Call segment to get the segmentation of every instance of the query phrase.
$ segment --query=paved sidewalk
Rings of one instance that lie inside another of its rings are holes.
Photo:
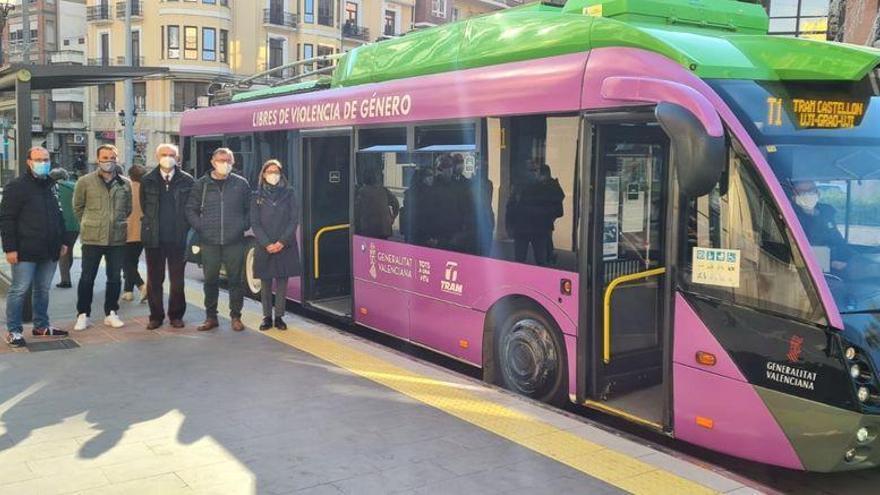
[[[193,328],[202,318],[200,284],[188,280],[188,328],[145,331],[147,306],[123,302],[120,314],[129,324],[118,331],[98,325],[72,335],[79,348],[40,352],[0,352],[0,494],[124,494],[451,493],[714,493],[754,493],[734,480],[667,455],[526,400],[298,316],[289,315],[290,332],[232,332],[224,319],[220,330],[202,334]],[[63,326],[73,326],[73,290],[53,290],[52,313]],[[247,301],[244,321],[252,328],[260,319],[256,302]],[[95,315],[99,315],[104,291],[96,291]]]

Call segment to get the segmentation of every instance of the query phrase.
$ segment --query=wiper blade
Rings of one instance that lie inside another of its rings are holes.
[[[848,315],[871,314],[880,314],[880,308],[876,309],[870,309],[850,311],[845,311],[841,312],[841,315]]]

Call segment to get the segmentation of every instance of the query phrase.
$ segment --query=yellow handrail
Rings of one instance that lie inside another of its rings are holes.
[[[319,279],[319,242],[320,238],[323,234],[327,232],[346,229],[350,227],[350,224],[340,224],[338,225],[327,226],[318,230],[315,235],[314,240],[314,267],[315,279]]]
[[[610,363],[611,346],[610,342],[611,330],[611,316],[610,312],[611,298],[613,292],[620,284],[632,281],[665,274],[666,268],[662,267],[642,272],[621,276],[613,280],[607,287],[605,291],[604,298],[603,328],[604,332],[603,353],[603,360],[605,364]]]

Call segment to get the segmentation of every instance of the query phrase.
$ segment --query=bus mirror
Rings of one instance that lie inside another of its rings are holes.
[[[670,138],[676,167],[677,178],[681,192],[685,197],[692,198],[703,196],[712,191],[723,173],[726,159],[726,148],[724,136],[711,136],[697,117],[683,106],[662,101],[656,106],[655,115],[661,126]]]

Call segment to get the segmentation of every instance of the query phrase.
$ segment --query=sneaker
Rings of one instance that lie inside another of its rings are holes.
[[[271,317],[264,317],[260,326],[259,325],[259,330],[262,331],[266,331],[272,328],[273,325]]]
[[[90,326],[90,322],[88,316],[83,313],[78,315],[74,328],[75,331],[82,331]]]
[[[72,288],[72,286],[71,282],[61,282],[56,285],[57,288]]]
[[[287,326],[285,322],[283,321],[282,317],[276,317],[274,321],[274,327],[279,330],[286,330]]]
[[[15,332],[17,333],[7,333],[6,339],[6,343],[10,346],[15,348],[26,347],[26,342],[21,333]]]
[[[51,326],[43,328],[34,328],[31,333],[35,336],[68,336],[68,332]]]
[[[123,322],[117,315],[115,311],[111,311],[110,314],[105,317],[104,322],[105,325],[115,328],[120,328],[124,326]]]
[[[120,298],[124,301],[133,301],[134,297],[133,292],[124,292]]]
[[[148,299],[148,291],[147,286],[146,284],[142,284],[138,289],[140,294],[140,303],[145,303]]]

